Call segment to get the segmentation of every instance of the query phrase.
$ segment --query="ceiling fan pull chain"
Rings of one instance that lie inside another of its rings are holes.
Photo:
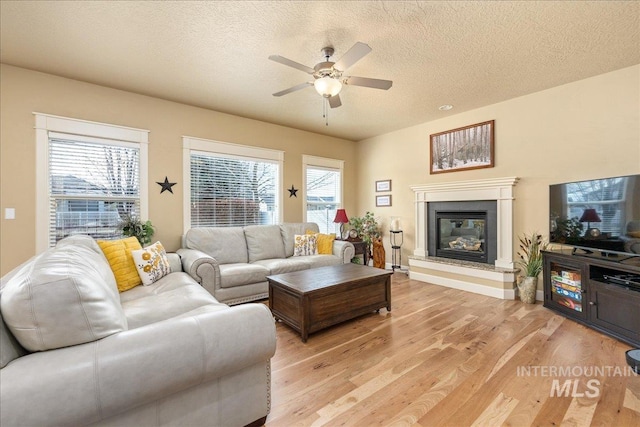
[[[324,103],[323,101],[323,106],[325,113],[324,112],[325,120],[325,125],[328,126],[328,114],[329,112],[328,101],[329,103],[328,98],[325,98]]]
[[[326,105],[324,97],[322,100],[322,117],[325,118],[326,118]]]

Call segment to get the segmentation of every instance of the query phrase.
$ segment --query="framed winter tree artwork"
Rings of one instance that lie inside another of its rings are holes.
[[[489,168],[494,166],[494,120],[484,122],[430,135],[430,173],[433,174],[483,168]]]

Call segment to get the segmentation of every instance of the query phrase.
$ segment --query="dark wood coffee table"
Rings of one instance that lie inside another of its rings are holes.
[[[389,312],[391,308],[391,271],[355,264],[344,264],[275,275],[267,276],[269,284],[269,306],[275,318],[282,321],[300,333],[303,342],[306,342],[309,334],[385,307]]]

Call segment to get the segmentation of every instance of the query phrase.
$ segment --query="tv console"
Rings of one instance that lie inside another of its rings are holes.
[[[593,256],[596,254],[580,254],[571,250],[543,251],[544,269],[544,306],[578,322],[623,341],[635,347],[640,347],[640,257],[627,257]]]

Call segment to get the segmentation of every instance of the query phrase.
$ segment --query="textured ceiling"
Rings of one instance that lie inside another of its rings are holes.
[[[423,2],[323,1],[232,1],[228,2],[84,1],[2,1],[0,12],[0,61],[8,64],[301,129],[354,140],[359,140],[640,63],[640,3],[636,1],[427,1]],[[322,117],[322,99],[311,87],[276,99],[271,94],[311,79],[307,74],[268,60],[268,55],[277,54],[312,67],[322,60],[321,47],[334,46],[336,61],[357,41],[366,43],[374,50],[348,70],[350,75],[394,80],[390,91],[348,86],[341,91],[342,107],[330,111],[328,127]],[[437,108],[443,104],[454,104],[454,109],[444,113]]]

